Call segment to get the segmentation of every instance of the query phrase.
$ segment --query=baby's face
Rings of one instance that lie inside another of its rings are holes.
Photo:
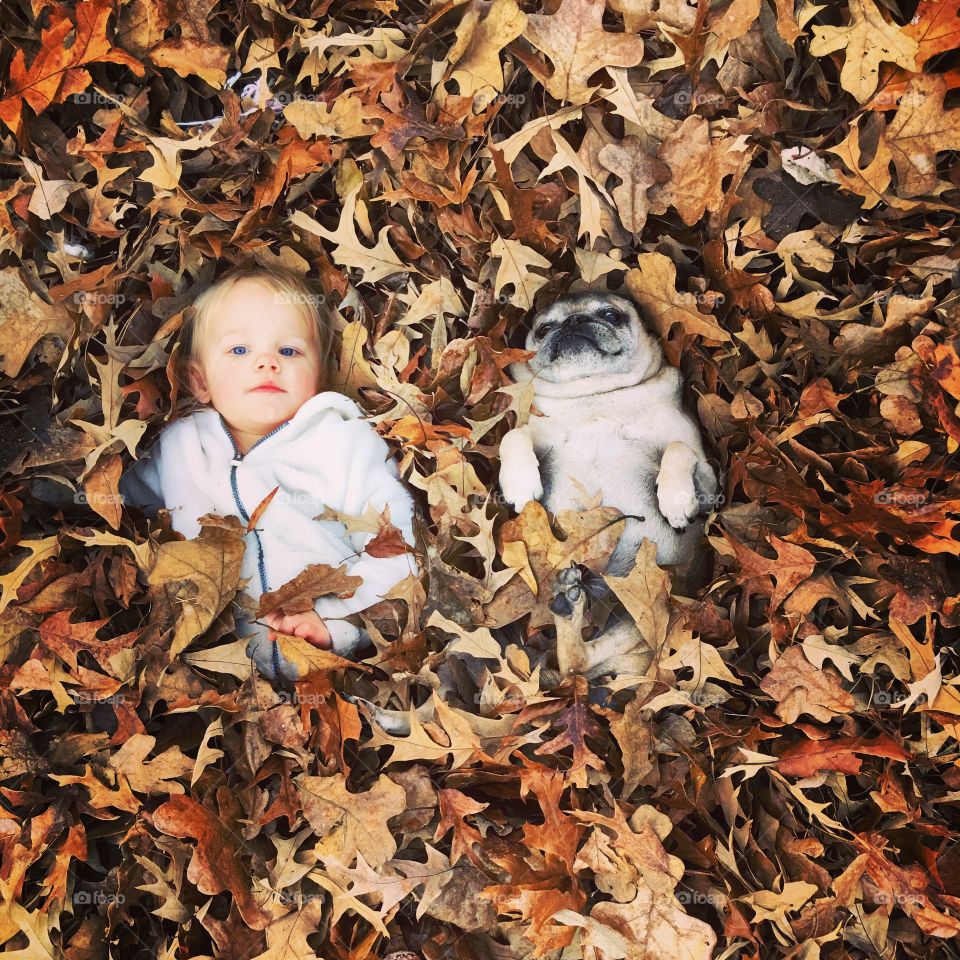
[[[198,357],[203,372],[191,378],[194,391],[201,403],[210,404],[221,413],[244,452],[252,443],[292,417],[304,402],[318,393],[321,363],[315,334],[293,304],[283,302],[283,297],[251,280],[243,280],[232,288],[210,320]]]

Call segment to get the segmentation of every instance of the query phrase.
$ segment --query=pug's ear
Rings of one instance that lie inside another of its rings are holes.
[[[187,365],[186,374],[189,387],[191,391],[194,395],[201,403],[206,404],[210,402],[211,396],[201,365],[194,360],[190,360]]]

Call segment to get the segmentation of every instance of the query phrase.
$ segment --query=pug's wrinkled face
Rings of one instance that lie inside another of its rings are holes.
[[[536,351],[536,356],[528,361],[529,369],[541,381],[558,384],[605,375],[636,375],[629,378],[637,383],[658,370],[663,361],[662,350],[658,341],[647,332],[635,306],[629,299],[612,294],[585,293],[565,296],[535,315],[526,342],[526,350]]]

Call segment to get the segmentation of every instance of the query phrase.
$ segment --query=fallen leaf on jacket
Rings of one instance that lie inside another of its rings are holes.
[[[315,646],[302,638],[276,632],[276,641],[279,645],[280,653],[297,668],[296,673],[298,679],[303,680],[314,674],[336,669],[354,668],[371,673],[371,668],[365,664],[343,658],[332,652]]]
[[[169,653],[172,660],[190,643],[206,631],[237,591],[244,551],[244,531],[240,520],[233,516],[223,518],[212,513],[199,518],[201,533],[193,540],[169,541],[158,546],[153,565],[148,574],[148,583],[175,595],[175,604],[180,611]],[[196,586],[196,596],[185,595],[182,585],[185,580]]]
[[[255,508],[250,517],[246,527],[247,534],[256,528],[261,517],[274,498],[280,488],[278,484],[267,494]]]
[[[314,602],[317,598],[333,594],[342,599],[351,597],[363,581],[361,577],[348,575],[345,563],[335,568],[326,564],[318,563],[309,565],[292,580],[273,591],[261,594],[256,616],[262,618],[277,613],[286,616],[305,612],[314,609]]]

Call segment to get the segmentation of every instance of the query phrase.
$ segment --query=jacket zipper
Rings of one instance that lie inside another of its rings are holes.
[[[235,502],[244,521],[249,523],[249,516],[243,504],[239,495],[236,475],[237,467],[257,446],[287,425],[289,421],[284,422],[255,442],[245,454],[241,453],[221,414],[218,414],[220,422],[231,444],[234,456],[231,462],[230,482]],[[258,553],[258,571],[261,583],[261,592],[267,592],[267,582],[262,544],[258,533],[255,528],[251,532],[255,537]],[[280,676],[280,666],[278,644],[274,643],[272,649],[272,657],[275,676]]]

